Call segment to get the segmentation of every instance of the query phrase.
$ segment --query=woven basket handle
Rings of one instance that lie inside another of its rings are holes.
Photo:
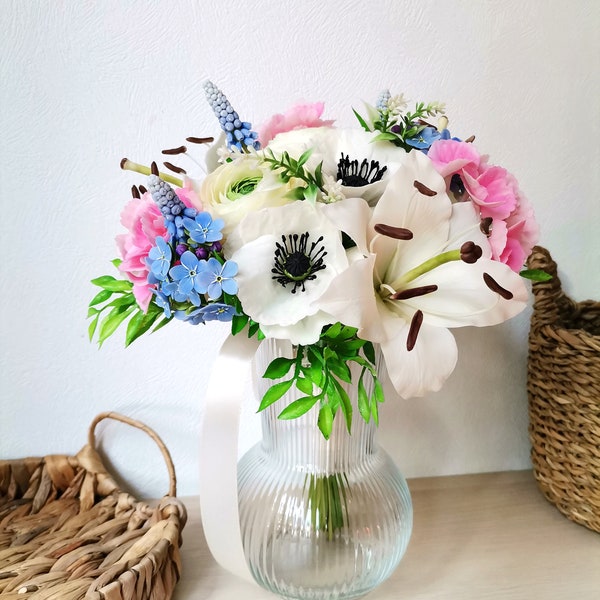
[[[168,495],[172,497],[176,497],[176,478],[174,465],[169,451],[165,444],[155,431],[138,421],[114,412],[105,412],[96,416],[90,426],[88,433],[88,443],[91,448],[96,450],[95,443],[95,428],[98,423],[105,419],[112,419],[134,427],[143,431],[153,439],[159,448],[167,466],[169,477],[169,490]]]
[[[527,267],[530,269],[540,269],[551,275],[552,279],[544,282],[538,281],[534,281],[532,285],[532,290],[535,298],[534,305],[534,312],[532,316],[532,326],[537,326],[550,325],[556,323],[559,319],[561,309],[569,300],[562,290],[561,282],[558,276],[557,265],[546,248],[539,246],[535,246],[527,261]]]

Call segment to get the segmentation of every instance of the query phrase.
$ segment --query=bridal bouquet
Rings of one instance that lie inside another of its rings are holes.
[[[298,105],[254,130],[249,122],[242,121],[222,92],[208,81],[203,89],[222,129],[221,139],[189,137],[187,141],[204,149],[205,174],[190,177],[182,166],[164,162],[167,172],[123,159],[121,167],[148,176],[144,185],[135,186],[120,219],[127,231],[116,238],[121,257],[113,262],[125,279],[106,276],[92,280],[101,289],[89,305],[90,338],[96,336],[100,344],[126,322],[126,344],[177,319],[196,326],[213,320],[230,322],[232,334],[289,340],[296,348],[295,358],[275,358],[264,375],[274,381],[259,407],[264,410],[294,385],[305,395],[282,409],[280,418],[294,418],[319,405],[318,427],[328,438],[335,414],[341,410],[349,426],[353,409],[341,384],[351,379],[350,363],[359,364],[358,409],[365,420],[378,419],[377,405],[383,398],[375,367],[374,343],[380,345],[390,379],[400,396],[411,397],[438,390],[457,364],[457,348],[450,327],[497,325],[524,309],[528,294],[521,275],[537,278],[540,274],[520,270],[537,239],[538,229],[531,207],[512,175],[478,152],[472,140],[451,136],[442,104],[417,102],[411,109],[403,97],[385,92],[361,114],[354,111],[360,127],[346,129],[322,119],[323,103]],[[163,150],[170,160],[197,165],[185,146]],[[363,377],[374,377],[373,393],[366,394]]]

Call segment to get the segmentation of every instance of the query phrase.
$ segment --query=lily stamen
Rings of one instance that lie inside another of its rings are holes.
[[[474,264],[482,256],[483,252],[480,246],[471,241],[467,241],[461,246],[460,251],[460,257],[462,261],[468,264]]]
[[[415,180],[413,184],[416,189],[422,194],[431,197],[437,195],[436,191],[432,190],[419,181]]]
[[[191,143],[200,144],[212,143],[214,141],[214,137],[195,137],[191,136],[186,138],[186,142],[187,141]]]
[[[139,189],[134,185],[131,189],[132,197],[135,199],[140,199],[141,197]]]
[[[486,285],[489,289],[498,294],[504,299],[509,300],[513,298],[513,293],[506,289],[501,286],[492,276],[485,272],[483,274],[483,278]]]
[[[417,310],[414,314],[411,321],[409,332],[407,338],[406,347],[408,351],[411,351],[414,347],[416,343],[417,339],[423,320],[423,313],[421,310]]]
[[[377,233],[394,239],[405,240],[411,240],[413,237],[413,233],[408,229],[400,227],[395,227],[390,225],[377,223],[379,224],[375,224],[374,229]]]
[[[188,151],[186,147],[182,145],[182,146],[175,148],[161,150],[162,154],[169,155],[173,155],[184,154]]]
[[[437,291],[438,287],[437,285],[428,285],[414,288],[410,288],[399,291],[394,293],[389,299],[396,300],[405,300],[426,295],[433,292]]]
[[[162,163],[165,167],[174,172],[180,174],[187,174],[187,173],[184,169],[166,161]]]

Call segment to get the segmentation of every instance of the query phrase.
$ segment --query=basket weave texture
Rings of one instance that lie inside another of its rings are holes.
[[[600,302],[591,301],[575,302],[563,293],[555,264],[546,248],[536,247],[528,261],[528,268],[543,269],[552,275],[552,281],[533,283],[534,303],[529,339],[528,388],[530,424],[529,428],[534,473],[540,489],[548,500],[570,519],[600,533]]]
[[[169,600],[182,569],[180,559],[181,532],[186,520],[185,506],[176,498],[176,480],[172,461],[167,449],[156,433],[141,423],[115,413],[103,413],[96,418],[90,427],[87,444],[76,456],[51,455],[40,458],[0,461],[0,600]],[[97,423],[106,418],[118,420],[144,431],[154,439],[165,458],[170,478],[170,492],[154,507],[120,490],[105,468],[95,446],[94,430]]]

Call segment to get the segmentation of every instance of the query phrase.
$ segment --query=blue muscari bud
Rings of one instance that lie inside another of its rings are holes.
[[[156,175],[150,175],[148,178],[148,185],[152,198],[159,207],[166,221],[171,222],[179,215],[187,209],[185,205],[178,197],[170,185],[162,180]]]
[[[242,122],[224,94],[211,82],[208,81],[204,84],[204,88],[207,100],[219,121],[221,127],[226,134],[227,144],[230,147],[236,147],[241,150],[251,147],[257,150],[261,147],[257,140],[258,134],[252,131],[252,125],[248,122]]]
[[[376,104],[376,108],[380,111],[387,109],[388,103],[391,97],[391,93],[390,93],[389,89],[385,89],[380,93]]]

